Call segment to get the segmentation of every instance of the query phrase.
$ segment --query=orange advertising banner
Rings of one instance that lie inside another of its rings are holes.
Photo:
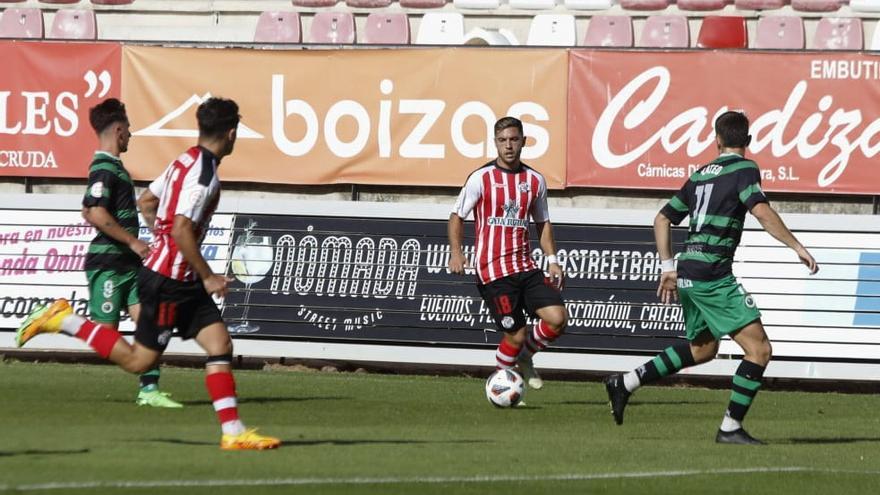
[[[764,189],[772,191],[865,194],[880,194],[876,157],[880,149],[880,58],[859,53],[781,53],[698,51],[683,52],[611,52],[571,51],[569,70],[568,185],[593,187],[678,189],[693,170],[717,157],[713,123],[718,114],[729,109],[744,110],[751,120],[752,141],[747,154],[761,166]]]
[[[106,98],[119,96],[121,45],[112,44],[0,41],[0,60],[3,68],[0,72],[0,176],[79,178],[87,177],[89,164],[97,144],[97,139],[89,124],[88,113],[90,108]]]
[[[197,138],[195,109],[209,94],[237,100],[242,117],[235,152],[222,163],[222,180],[298,184],[329,184],[333,183],[460,186],[472,170],[496,156],[493,140],[493,123],[502,116],[511,115],[522,118],[527,138],[522,160],[543,173],[550,187],[561,188],[565,183],[567,52],[559,50],[414,49],[400,50],[323,50],[301,51],[173,48],[126,46],[123,52],[123,99],[127,102],[134,136],[124,162],[136,179],[151,179]]]

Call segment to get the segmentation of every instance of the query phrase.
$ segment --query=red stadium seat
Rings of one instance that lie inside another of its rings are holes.
[[[367,16],[366,22],[364,39],[360,42],[366,44],[410,44],[410,29],[408,15],[401,13],[372,13]]]
[[[677,0],[677,7],[682,10],[695,11],[710,11],[723,9],[727,5],[727,0]]]
[[[686,17],[679,15],[654,15],[647,18],[643,27],[638,45],[640,47],[667,48],[685,48],[689,46],[690,38],[688,22]]]
[[[300,43],[302,38],[299,14],[295,12],[280,12],[267,11],[262,12],[258,20],[254,36],[254,42],[271,43]]]
[[[95,40],[97,36],[96,20],[94,11],[82,9],[60,9],[56,13],[49,32],[47,38],[60,39]]]
[[[788,0],[735,0],[734,2],[736,9],[745,10],[766,10],[783,8],[786,4]]]
[[[815,34],[813,40],[813,48],[823,50],[863,50],[863,31],[861,19],[857,18],[822,17],[817,25]]]
[[[585,46],[612,47],[632,47],[634,41],[632,21],[629,16],[593,16],[589,22],[583,44]]]
[[[399,5],[404,8],[440,8],[446,5],[446,0],[400,0]]]
[[[839,10],[841,5],[841,0],[792,0],[791,5],[792,9],[797,11],[812,12],[833,12]]]
[[[316,13],[312,20],[310,29],[309,42],[313,43],[330,44],[350,44],[355,42],[355,37],[356,29],[353,14],[345,12],[334,12],[324,11]]]
[[[91,3],[101,5],[125,5],[132,4],[135,0],[91,0]]]
[[[357,8],[382,8],[387,7],[391,4],[391,0],[346,0],[346,5],[350,7]]]
[[[669,0],[621,0],[620,4],[622,9],[629,10],[661,10],[666,9],[669,5]]]
[[[0,17],[0,38],[42,38],[44,29],[43,18],[40,9],[36,8],[7,8]]]
[[[805,46],[805,37],[804,26],[802,18],[797,16],[770,16],[766,17],[762,17],[757,24],[755,45],[754,48],[761,49],[803,49]]]
[[[748,48],[748,37],[745,18],[737,16],[705,16],[702,21],[697,42],[697,47],[702,48],[718,49],[735,48]]]

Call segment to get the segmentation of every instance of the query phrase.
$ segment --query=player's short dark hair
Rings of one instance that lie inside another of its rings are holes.
[[[236,128],[240,121],[239,108],[234,100],[217,97],[211,97],[199,105],[196,113],[198,124],[200,137],[213,138],[221,136],[230,130]]]
[[[513,127],[519,130],[519,132],[522,136],[524,134],[523,129],[523,124],[519,119],[512,117],[507,116],[500,119],[495,123],[494,128],[494,132],[496,135],[505,129]]]
[[[749,121],[744,113],[736,111],[727,111],[719,116],[716,120],[714,125],[716,133],[720,138],[723,146],[731,148],[743,148],[748,146],[751,140],[749,133]]]
[[[104,131],[111,125],[117,122],[122,122],[127,123],[128,119],[125,106],[119,99],[113,98],[109,98],[90,109],[89,114],[89,122],[96,133],[100,134]]]

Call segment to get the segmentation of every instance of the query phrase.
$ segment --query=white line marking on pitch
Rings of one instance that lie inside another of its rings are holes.
[[[185,480],[54,482],[24,485],[0,485],[0,491],[76,490],[81,489],[108,488],[133,489],[171,487],[282,486],[313,485],[370,485],[469,483],[606,480],[638,478],[654,478],[742,474],[813,472],[818,473],[879,475],[880,471],[864,471],[821,469],[805,467],[757,467],[753,468],[737,468],[710,470],[684,470],[608,473],[583,473],[548,475],[488,475],[444,477],[440,476],[416,477],[361,477],[339,478],[281,478],[238,480]]]

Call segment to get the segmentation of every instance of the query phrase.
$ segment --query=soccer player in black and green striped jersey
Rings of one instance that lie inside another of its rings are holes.
[[[769,234],[795,251],[801,262],[814,274],[819,270],[816,261],[790,231],[769,203],[761,188],[760,171],[756,163],[743,157],[751,139],[748,119],[742,112],[727,111],[715,120],[716,141],[721,156],[694,173],[657,215],[654,222],[655,237],[661,261],[662,273],[657,293],[664,304],[681,299],[688,342],[669,347],[653,359],[630,373],[609,376],[605,381],[615,422],[622,425],[624,409],[631,394],[639,387],[685,368],[710,361],[717,355],[720,338],[728,335],[744,350],[744,356],[733,378],[733,388],[728,407],[716,436],[716,442],[732,444],[762,444],[743,429],[742,422],[761,385],[764,371],[771,358],[771,346],[760,319],[761,315],[753,299],[736,280],[732,273],[734,253],[740,241],[746,212],[751,212]],[[676,271],[670,239],[671,224],[679,224],[687,215],[691,218],[684,252],[680,254]]]
[[[99,139],[99,145],[89,169],[88,186],[82,202],[82,216],[98,230],[86,254],[85,266],[89,289],[89,308],[92,321],[115,328],[119,325],[121,311],[126,307],[133,320],[137,321],[140,307],[137,288],[137,274],[141,266],[141,261],[150,251],[150,246],[138,238],[139,223],[133,182],[119,157],[127,149],[131,134],[124,104],[116,98],[110,98],[90,109],[89,120]],[[135,403],[157,407],[181,408],[180,404],[158,389],[160,371],[158,365],[140,376],[140,389]]]

